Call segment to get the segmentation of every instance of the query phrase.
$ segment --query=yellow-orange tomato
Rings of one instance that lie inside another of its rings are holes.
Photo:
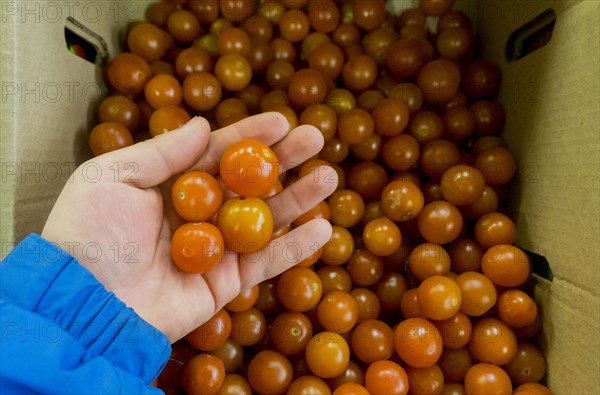
[[[222,206],[219,212],[217,220],[218,226],[222,233],[224,242],[226,247],[231,250],[240,253],[253,253],[263,248],[269,241],[273,232],[273,218],[269,206],[259,198],[251,197],[249,198],[233,198],[226,201]]]

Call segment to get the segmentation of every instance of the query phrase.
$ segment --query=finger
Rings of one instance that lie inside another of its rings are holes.
[[[334,192],[338,184],[336,171],[332,167],[326,166],[319,166],[310,173],[306,175],[276,195],[266,200],[272,212],[274,220],[274,229],[278,229],[290,223],[304,213],[311,209]]]
[[[268,112],[247,118],[221,129],[215,131],[210,134],[210,140],[207,148],[203,155],[192,165],[192,170],[203,170],[213,175],[218,172],[219,162],[225,150],[234,143],[243,139],[256,139],[270,146],[278,142],[288,133],[289,125],[288,121],[281,113],[275,112]]]
[[[118,164],[118,170],[111,167],[114,171],[118,171],[118,176],[119,181],[132,184],[142,188],[147,188],[155,186],[167,180],[172,176],[185,170],[198,160],[204,151],[208,143],[210,134],[210,125],[204,118],[196,117],[181,128],[158,136],[132,146],[109,153],[97,158],[109,167]]]
[[[264,248],[256,253],[240,256],[239,269],[241,289],[247,289],[267,279],[274,277],[312,255],[330,239],[332,232],[330,223],[323,219],[314,219],[271,242]]]
[[[324,145],[324,140],[321,132],[313,126],[309,125],[302,125],[292,130],[284,139],[273,146],[272,149],[279,160],[281,174],[286,171],[299,165],[318,153]]]
[[[237,254],[226,250],[221,262],[214,268],[203,275],[215,301],[215,313],[219,310],[240,293],[241,288],[239,272],[238,259]]]

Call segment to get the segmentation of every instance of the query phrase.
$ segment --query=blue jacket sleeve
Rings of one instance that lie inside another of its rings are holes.
[[[63,250],[36,235],[30,235],[12,251],[0,265],[0,393],[91,394],[161,394],[160,390],[149,385],[158,375],[171,354],[170,342],[162,333],[142,319],[96,280],[91,273]]]

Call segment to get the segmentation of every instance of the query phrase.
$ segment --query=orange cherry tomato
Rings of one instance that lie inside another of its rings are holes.
[[[172,189],[171,196],[174,207],[178,214],[187,221],[196,222],[206,221],[212,217],[220,208],[223,200],[223,193],[216,179],[208,173],[200,171],[193,171],[184,174],[177,179]]]
[[[396,351],[402,360],[411,366],[419,368],[431,366],[437,362],[441,355],[443,347],[441,334],[433,323],[425,319],[416,317],[407,319],[399,323],[395,330],[395,345]]]
[[[231,326],[232,324],[230,316],[226,310],[221,309],[209,320],[191,332],[186,336],[186,340],[194,347],[199,350],[207,352],[216,350],[224,344],[228,340],[231,330]]]
[[[245,139],[233,144],[225,151],[221,159],[220,166],[220,174],[223,182],[228,189],[237,194],[247,197],[253,197],[262,195],[272,188],[274,184],[278,181],[279,173],[279,161],[271,149],[263,143],[256,140],[249,139]]]
[[[419,286],[417,292],[417,300],[422,311],[428,318],[436,320],[444,320],[450,318],[458,312],[462,301],[461,291],[457,284],[451,279],[445,276],[436,275],[426,278]]]
[[[379,256],[387,256],[393,254],[401,246],[401,234],[399,228],[389,219],[385,217],[381,217],[373,220],[366,224],[363,231],[362,239],[367,249],[372,253]]]
[[[347,368],[350,358],[350,349],[345,339],[337,333],[325,331],[319,333],[312,337],[307,346],[305,352],[306,363],[312,372],[317,376],[321,378],[333,378],[343,373]]]
[[[173,235],[171,243],[171,252],[173,260],[180,270],[192,274],[199,274],[207,272],[220,262],[224,251],[224,244],[222,235],[218,228],[209,223],[203,222],[197,223],[187,223],[179,227]]]
[[[89,145],[95,157],[133,144],[133,138],[129,130],[124,126],[118,123],[110,122],[105,122],[96,126],[92,131],[89,137]]]

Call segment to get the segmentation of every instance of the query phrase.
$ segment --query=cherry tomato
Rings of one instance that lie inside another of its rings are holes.
[[[287,92],[289,99],[293,104],[301,108],[305,108],[311,105],[320,103],[325,100],[328,87],[327,81],[324,75],[319,71],[310,68],[306,68],[297,71],[293,74],[288,85]]]
[[[503,185],[509,182],[515,174],[516,168],[516,162],[512,153],[504,147],[494,147],[483,151],[476,156],[475,159],[474,166],[480,171],[484,178],[487,185],[494,186]]]
[[[318,305],[317,310],[317,316],[320,324],[326,330],[338,333],[345,333],[351,330],[357,322],[358,316],[358,305],[354,297],[347,292],[335,290],[325,295]]]
[[[150,23],[139,23],[130,30],[128,34],[128,46],[131,52],[140,56],[149,62],[155,61],[161,59],[166,52],[167,48],[165,36],[165,32],[154,25]]]
[[[538,314],[537,305],[533,299],[523,291],[516,289],[511,289],[502,292],[498,298],[497,309],[498,317],[505,323],[513,327],[525,327],[534,323]]]
[[[219,1],[219,5],[222,16],[227,20],[233,22],[242,22],[248,18],[256,12],[256,3],[251,0],[222,0],[224,1]]]
[[[517,347],[517,352],[515,357],[509,364],[504,367],[514,385],[520,385],[526,383],[536,383],[542,379],[546,371],[546,362],[542,353],[537,347],[530,343],[522,341],[519,341]]]
[[[223,193],[216,179],[208,173],[200,171],[191,171],[180,176],[173,186],[171,193],[171,198],[175,209],[179,215],[188,221],[195,222],[199,222],[206,221],[216,214],[221,206],[223,199]]]
[[[445,320],[435,322],[435,323],[442,335],[443,346],[447,348],[457,349],[466,346],[470,338],[472,329],[470,320],[468,316],[460,312],[458,312],[453,316]]]
[[[510,395],[512,392],[512,385],[509,377],[502,368],[488,363],[480,363],[472,366],[467,372],[465,379],[465,388],[468,395]]]
[[[373,59],[369,56],[364,54],[358,54],[350,58],[345,64],[342,70],[342,77],[345,85],[350,91],[361,92],[368,89],[375,83],[377,76],[377,65]]]
[[[354,288],[350,292],[357,302],[358,308],[358,317],[357,324],[371,319],[378,319],[381,307],[379,300],[374,292],[366,288]]]
[[[270,240],[273,232],[273,219],[269,206],[260,199],[253,197],[247,198],[233,198],[228,200],[224,203],[219,211],[217,220],[218,226],[223,235],[223,239],[227,248],[235,252],[248,254],[256,252],[263,248]]]
[[[321,260],[326,263],[332,265],[340,265],[346,263],[350,258],[354,250],[354,239],[347,229],[339,226],[333,225],[332,235],[329,241],[324,245]]]
[[[280,314],[273,320],[270,329],[270,337],[273,347],[278,351],[285,355],[293,355],[301,353],[306,347],[313,334],[312,324],[308,317],[304,314],[299,312],[288,311]]]
[[[351,340],[352,350],[358,359],[368,364],[381,360],[390,358],[394,351],[394,332],[387,324],[382,321],[371,319],[362,322],[356,326],[352,333]]]
[[[424,204],[424,198],[418,186],[408,181],[391,181],[383,190],[381,196],[381,208],[387,217],[395,221],[406,221],[416,217],[422,209]]]
[[[374,121],[371,115],[365,110],[358,108],[352,108],[339,115],[337,126],[337,133],[341,140],[349,144],[360,144],[373,134],[374,130]]]
[[[231,340],[242,346],[248,346],[256,344],[262,340],[266,333],[267,327],[266,320],[263,314],[256,308],[253,307],[241,312],[231,314],[232,327],[230,335]]]
[[[243,361],[244,355],[244,351],[243,347],[239,344],[230,339],[228,339],[224,344],[215,350],[209,353],[219,358],[224,364],[226,373],[231,373],[237,370],[241,365]]]
[[[406,369],[406,373],[408,378],[408,382],[411,393],[426,395],[438,395],[442,393],[444,378],[442,371],[438,365],[435,364],[428,367],[421,368],[417,368],[409,366]]]
[[[516,239],[516,229],[515,225],[511,219],[502,213],[494,212],[483,215],[479,218],[474,229],[475,236],[479,244],[484,248],[489,248],[498,244],[513,244]]]
[[[550,390],[545,386],[541,384],[537,383],[527,383],[519,385],[514,391],[512,395],[551,395]]]
[[[239,312],[244,311],[252,307],[255,303],[258,298],[259,290],[258,285],[256,285],[243,291],[231,301],[224,306],[228,311],[235,312]]]
[[[242,90],[249,85],[252,77],[252,67],[250,63],[243,55],[233,52],[223,54],[218,60],[217,60],[214,73],[217,78],[223,87],[228,90],[237,92]]]
[[[341,189],[336,191],[328,198],[328,202],[330,213],[330,219],[332,224],[348,228],[352,227],[360,222],[364,214],[365,206],[362,197],[355,191],[348,189]]]
[[[331,395],[331,391],[329,387],[326,382],[319,378],[315,376],[311,375],[305,375],[295,379],[290,385],[287,390],[286,395]]]
[[[248,197],[253,197],[262,195],[268,191],[277,181],[279,176],[279,161],[271,149],[263,143],[256,140],[245,139],[233,144],[224,152],[220,162],[220,174],[223,182],[228,189],[235,193]]]
[[[494,284],[506,287],[516,287],[525,283],[529,277],[531,270],[531,264],[527,255],[519,248],[511,245],[501,244],[489,248],[485,253],[482,259],[482,271]]]
[[[459,68],[455,63],[446,59],[440,58],[435,60],[431,61],[421,68],[417,77],[417,83],[423,94],[424,99],[429,102],[435,104],[446,103],[456,96],[460,83],[461,77]]]
[[[290,310],[300,312],[305,312],[316,306],[321,298],[322,292],[322,283],[318,275],[308,268],[294,267],[284,272],[280,277],[277,287],[277,294],[282,304]]]
[[[100,105],[98,113],[100,122],[102,123],[109,122],[118,123],[126,127],[131,133],[137,130],[141,120],[141,113],[137,104],[128,97],[120,95],[115,95],[104,99]]]
[[[440,357],[442,352],[442,340],[441,335],[437,328],[429,321],[425,319],[416,317],[404,320],[399,323],[395,330],[395,348],[397,353],[404,362],[411,366],[420,368],[434,365]]]
[[[353,255],[348,262],[347,269],[350,276],[355,283],[360,286],[369,286],[374,284],[379,281],[383,274],[384,268],[383,262],[381,258],[371,253],[365,249],[359,249],[354,251]]]
[[[89,139],[89,144],[93,154],[97,156],[122,148],[129,146],[133,144],[133,138],[129,130],[124,126],[118,123],[110,122],[104,122],[95,127],[90,134]]]
[[[152,114],[149,120],[149,132],[153,137],[182,127],[191,120],[190,116],[185,110],[180,107],[174,106],[166,106],[157,109]]]
[[[238,374],[227,374],[224,380],[222,385],[217,394],[218,395],[227,395],[231,394],[242,395],[251,395],[252,391],[251,387],[247,380],[242,376]]]
[[[312,337],[307,346],[305,352],[306,363],[312,372],[317,376],[321,378],[333,378],[343,373],[346,369],[348,365],[350,357],[350,350],[345,339],[335,332],[325,331],[317,334]]]
[[[175,10],[167,17],[167,28],[170,34],[179,42],[187,43],[192,41],[200,34],[201,28],[198,20],[194,14],[186,10]]]
[[[494,318],[482,318],[473,325],[471,337],[468,346],[469,351],[476,361],[483,362],[492,363],[500,366],[508,364],[515,356],[517,352],[517,341],[514,333],[510,327],[499,320]]]
[[[224,244],[222,235],[218,228],[209,223],[203,222],[197,223],[187,223],[179,227],[173,235],[171,243],[171,254],[175,263],[182,271],[192,274],[199,274],[207,272],[220,262],[224,251]]]
[[[445,276],[435,275],[425,279],[419,286],[417,292],[417,299],[420,307],[423,312],[428,318],[436,320],[445,320],[456,314],[460,308],[462,299],[460,288],[454,281]]]
[[[379,360],[370,364],[366,372],[365,378],[367,391],[372,394],[377,394],[404,395],[408,393],[409,387],[409,378],[406,371],[398,364],[394,362],[385,360]],[[412,392],[416,394],[421,392]]]
[[[434,201],[424,206],[418,217],[418,227],[422,235],[428,242],[436,244],[446,244],[456,239],[462,230],[463,222],[462,216],[459,210],[451,203],[443,201]]]
[[[407,280],[399,273],[389,272],[385,272],[381,278],[372,288],[373,292],[376,294],[380,302],[381,308],[388,311],[397,311],[400,306],[402,295],[409,289]]]
[[[462,302],[460,311],[470,316],[480,316],[484,314],[494,306],[497,300],[497,292],[493,283],[485,276],[479,272],[471,271],[467,271],[458,275],[455,281],[461,290],[462,298]]]
[[[209,320],[191,332],[186,337],[187,341],[198,350],[207,352],[215,350],[222,346],[228,340],[231,329],[231,319],[227,311],[223,309],[221,309]]]
[[[452,271],[458,274],[468,271],[479,271],[481,266],[481,262],[484,252],[480,245],[475,240],[468,238],[460,238],[451,243],[448,252],[450,257],[451,267]]]
[[[354,18],[354,23],[360,28],[366,30],[373,30],[380,27],[386,16],[385,3],[381,0],[358,0],[354,2],[354,6],[352,11]]]
[[[360,384],[348,382],[340,385],[333,393],[333,395],[371,395],[366,388]]]
[[[183,98],[186,104],[196,111],[208,111],[214,109],[218,104],[221,98],[222,92],[221,84],[217,78],[208,72],[195,72],[188,75],[183,82]]]
[[[500,71],[497,65],[485,60],[479,60],[481,61],[470,62],[464,69],[462,76],[462,84],[467,94],[472,97],[487,97],[493,95],[498,90],[500,82]],[[453,28],[457,30],[462,28]]]
[[[375,128],[375,132],[383,136],[391,137],[402,133],[407,126],[409,121],[409,110],[407,105],[402,100],[389,98],[384,98],[377,103],[371,112],[373,117]]]
[[[428,177],[438,179],[450,168],[460,163],[460,152],[455,144],[447,140],[438,139],[427,142],[422,149],[419,160],[421,169]]]
[[[463,165],[456,165],[446,170],[441,179],[440,185],[442,196],[449,202],[455,205],[462,206],[473,204],[477,202],[481,197],[485,188],[485,181],[483,176],[478,169],[471,166]]]
[[[393,254],[400,246],[401,242],[401,234],[399,229],[392,221],[385,217],[381,217],[373,220],[365,225],[362,238],[367,249],[372,253],[379,256],[385,256]]]
[[[423,243],[413,249],[408,258],[408,265],[412,273],[417,279],[422,280],[435,275],[446,275],[450,270],[450,257],[444,248],[438,245],[429,243]]]
[[[271,394],[283,394],[292,381],[292,366],[288,359],[283,355],[273,350],[264,350],[254,356],[248,365],[247,377],[252,388],[258,393]]]
[[[121,53],[111,60],[107,67],[107,77],[112,87],[119,93],[127,96],[131,95],[135,95],[142,92],[147,81],[151,76],[151,69],[147,62],[141,57],[135,54],[129,53]]]
[[[215,356],[208,354],[201,354],[188,361],[185,368],[183,378],[183,386],[187,393],[199,393],[212,395],[216,394],[222,385],[225,377],[225,372],[223,362]]]
[[[449,348],[444,348],[441,356],[437,363],[443,373],[445,382],[455,382],[453,383],[463,382],[467,371],[474,363],[473,359],[469,353],[466,347],[465,347],[455,349]]]

